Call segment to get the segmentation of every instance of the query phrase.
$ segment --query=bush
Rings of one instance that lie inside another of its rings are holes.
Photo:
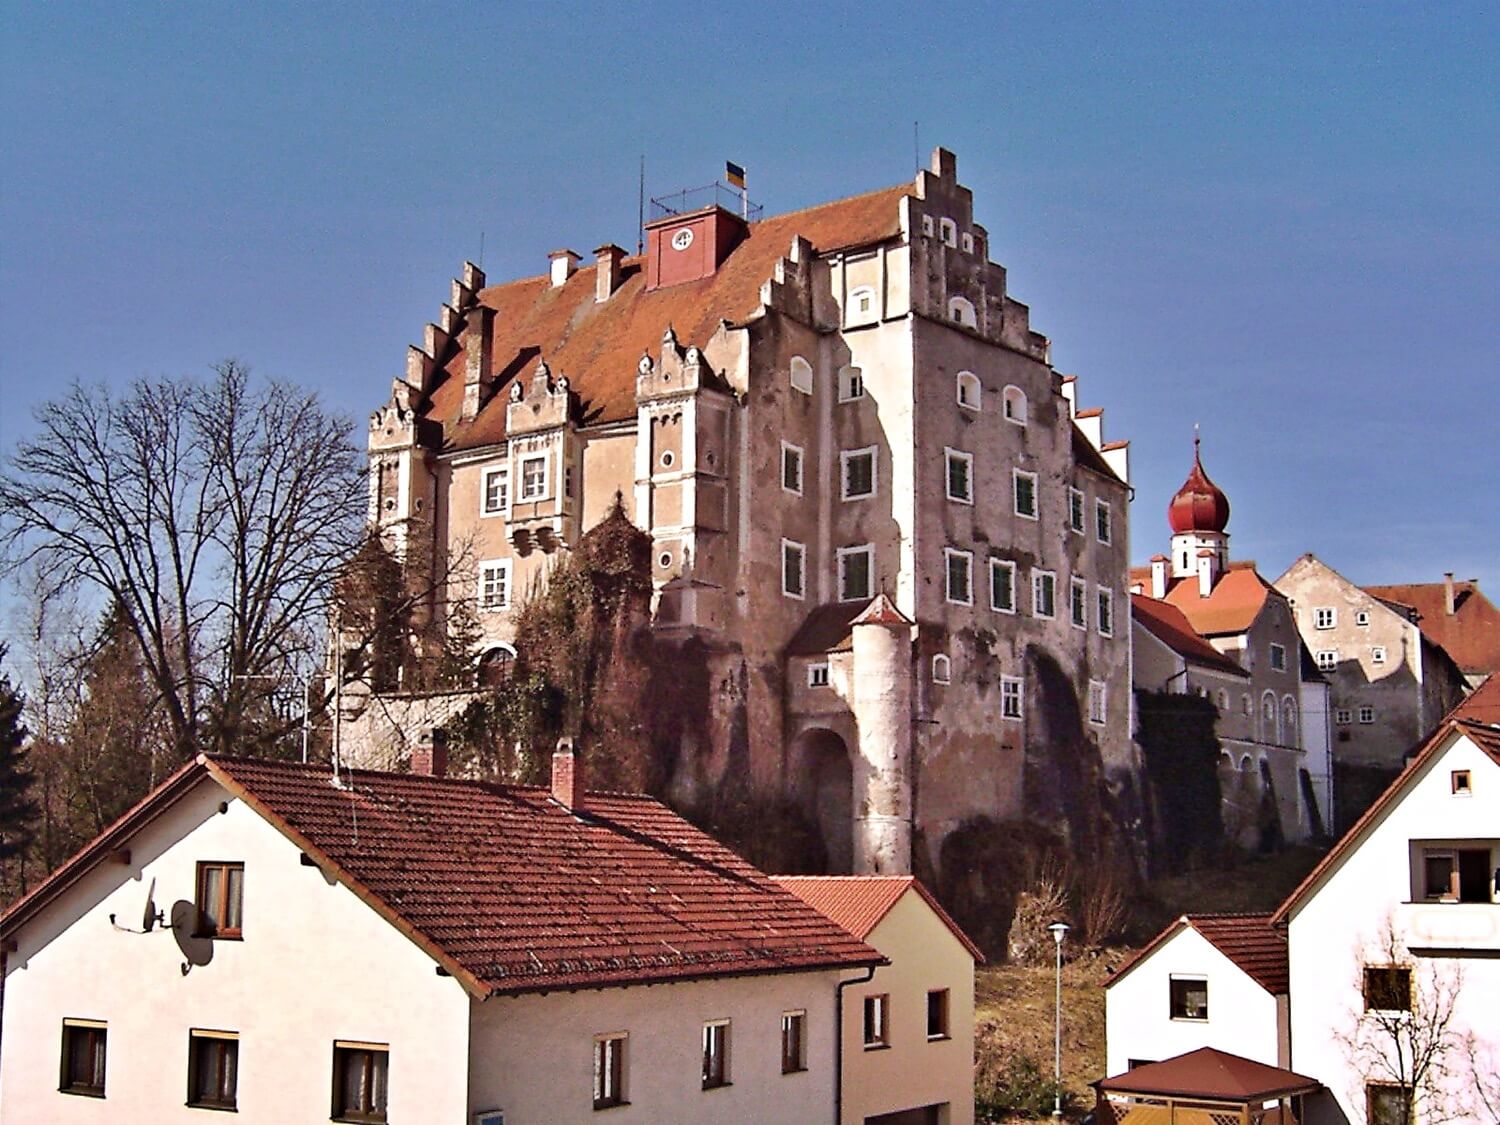
[[[1056,954],[1055,942],[1048,928],[1052,924],[1067,919],[1070,914],[1066,879],[1054,864],[1048,864],[1032,888],[1017,895],[1016,907],[1009,931],[1008,958],[1013,963],[1028,965],[1050,964]]]
[[[1066,1113],[1075,1106],[1076,1099],[1065,1087],[1061,1087],[1034,1057],[1024,1052],[1002,1058],[993,1050],[980,1051],[976,1042],[976,1055],[980,1059],[975,1076],[975,1114],[978,1122],[996,1122],[1015,1117],[1039,1118],[1051,1115],[1060,1091],[1062,1109]],[[981,1040],[996,1031],[992,1021],[985,1021],[976,1030],[976,1039]]]

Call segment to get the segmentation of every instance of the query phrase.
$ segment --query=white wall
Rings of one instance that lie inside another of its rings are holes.
[[[207,779],[131,841],[132,865],[105,863],[21,930],[5,981],[4,1040],[0,1058],[0,1124],[100,1122],[203,1122],[206,1111],[186,1107],[189,1028],[239,1032],[238,1120],[276,1123],[328,1120],[335,1038],[390,1043],[389,1110],[392,1121],[464,1122],[469,1000],[455,980],[437,977],[431,960],[340,885],[329,885],[319,870],[299,864],[300,851],[261,818]],[[211,961],[182,974],[183,955],[170,931],[139,935],[114,930],[107,916],[138,927],[149,885],[163,910],[194,896],[195,864],[201,860],[244,861],[243,941],[214,941]],[[106,1097],[99,1099],[59,1093],[61,1025],[67,1017],[108,1021]]]
[[[1292,1069],[1320,1079],[1332,1093],[1309,1119],[1313,1122],[1364,1122],[1363,1079],[1345,1041],[1362,1017],[1362,965],[1387,962],[1377,949],[1389,919],[1400,936],[1414,946],[1461,947],[1482,951],[1476,957],[1412,957],[1415,986],[1461,973],[1461,987],[1454,1007],[1453,1030],[1473,1032],[1490,1045],[1490,1065],[1500,1067],[1500,904],[1412,903],[1412,840],[1489,840],[1492,872],[1500,858],[1500,768],[1466,738],[1453,736],[1447,752],[1435,754],[1412,780],[1405,795],[1382,815],[1290,922]],[[1456,769],[1470,769],[1474,793],[1466,797],[1451,794],[1450,772]],[[1453,1120],[1481,1120],[1478,1114]]]
[[[893,962],[876,969],[873,980],[845,988],[843,1040],[845,1052],[843,1122],[857,1125],[868,1116],[933,1105],[948,1105],[943,1125],[971,1125],[973,1118],[974,966],[972,956],[914,890],[908,890],[865,940]],[[889,993],[889,1049],[866,1050],[863,1043],[863,997]],[[928,990],[949,988],[949,1040],[927,1040],[926,1007]]]
[[[1272,1066],[1284,1065],[1277,1000],[1190,926],[1184,927],[1106,991],[1107,1074],[1112,1076],[1128,1070],[1129,1060],[1160,1061],[1207,1045]],[[1173,975],[1205,978],[1208,982],[1208,1020],[1183,1020],[1170,1018],[1170,981]]]
[[[618,1123],[828,1121],[833,1113],[833,1026],[836,972],[814,972],[496,998],[473,1004],[469,1103],[472,1112],[502,1108],[507,1125],[549,1125],[596,1120]],[[628,1032],[624,1093],[629,1104],[596,1114],[592,1107],[593,1044],[596,1034]],[[730,1085],[705,1091],[701,1084],[701,1034],[704,1021],[731,1019]],[[801,1009],[807,1012],[807,1071],[784,1075],[781,1071],[781,1018],[784,1011]]]

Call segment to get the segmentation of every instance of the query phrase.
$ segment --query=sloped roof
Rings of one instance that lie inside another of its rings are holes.
[[[1439,726],[1420,749],[1409,759],[1401,772],[1355,822],[1272,914],[1272,923],[1279,926],[1288,923],[1292,912],[1348,854],[1362,843],[1371,828],[1399,798],[1411,781],[1454,733],[1466,736],[1499,767],[1500,765],[1500,726],[1450,717]]]
[[[454,339],[437,359],[438,369],[421,416],[443,425],[445,449],[467,449],[505,440],[507,386],[544,358],[554,376],[567,376],[587,422],[605,422],[635,418],[637,363],[644,353],[658,354],[664,330],[670,325],[684,345],[704,345],[723,321],[741,321],[759,309],[761,285],[772,277],[776,263],[789,253],[793,237],[803,237],[821,252],[876,243],[895,237],[900,232],[899,201],[914,190],[908,183],[751,223],[748,236],[708,278],[647,291],[643,258],[634,255],[623,262],[623,282],[606,301],[596,302],[596,266],[581,267],[563,285],[554,287],[545,275],[489,286],[478,294],[479,302],[495,310],[489,398],[472,421],[460,421],[466,359],[461,338]]]
[[[1272,996],[1286,994],[1289,990],[1287,942],[1284,934],[1271,926],[1271,914],[1255,914],[1218,914],[1184,915],[1175,920],[1115,969],[1105,987],[1111,987],[1182,930],[1190,926]]]
[[[789,642],[786,650],[789,655],[817,655],[830,652],[847,651],[852,647],[852,623],[867,607],[867,603],[852,602],[824,604],[811,610]]]
[[[916,892],[979,964],[985,960],[981,952],[920,881],[911,875],[811,876],[772,876],[779,884],[861,940],[865,940],[907,891]]]
[[[1195,631],[1204,636],[1232,635],[1247,632],[1262,610],[1271,587],[1259,574],[1253,561],[1232,563],[1218,580],[1207,598],[1199,597],[1197,577],[1178,579],[1169,586],[1164,600],[1181,610]]]
[[[1469,720],[1473,722],[1495,726],[1500,726],[1500,674],[1492,674],[1450,713],[1449,718]]]
[[[1209,1047],[1204,1047],[1163,1061],[1142,1065],[1121,1074],[1101,1080],[1093,1085],[1104,1092],[1168,1096],[1248,1103],[1288,1095],[1313,1092],[1323,1085],[1315,1079]]]
[[[354,770],[345,786],[336,785],[324,766],[205,756],[190,764],[166,785],[209,776],[265,818],[479,996],[877,964],[882,956],[651,797],[590,793],[586,810],[575,815],[540,788]],[[23,923],[31,913],[29,895],[0,918],[0,936]],[[99,862],[113,829],[91,844],[73,863]]]
[[[1455,611],[1451,616],[1446,612],[1446,588],[1443,582],[1368,586],[1364,587],[1366,592],[1384,601],[1396,603],[1416,610],[1418,627],[1424,635],[1446,652],[1465,673],[1500,671],[1500,610],[1480,590],[1476,581],[1454,581]]]
[[[1215,649],[1195,631],[1182,611],[1176,605],[1139,594],[1130,594],[1132,615],[1146,630],[1188,662],[1248,679],[1250,674],[1236,662]]]

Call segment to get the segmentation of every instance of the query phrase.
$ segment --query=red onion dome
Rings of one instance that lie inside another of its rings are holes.
[[[1195,449],[1194,464],[1187,479],[1169,503],[1168,512],[1169,525],[1174,533],[1201,531],[1223,533],[1231,516],[1228,498],[1208,477],[1202,466],[1198,446],[1198,440],[1195,435]]]

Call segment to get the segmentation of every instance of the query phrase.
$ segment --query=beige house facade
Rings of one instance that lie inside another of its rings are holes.
[[[1104,440],[1102,411],[1080,408],[1076,381],[1051,367],[1048,342],[1011,294],[950,153],[940,149],[912,183],[754,222],[716,204],[667,210],[646,224],[643,254],[601,245],[591,266],[560,250],[543,276],[494,285],[470,264],[370,426],[371,518],[406,563],[440,578],[424,612],[440,623],[455,600],[471,600],[483,628],[484,667],[500,672],[514,652],[515,609],[620,495],[629,518],[652,535],[655,633],[702,654],[704,727],[679,749],[670,792],[688,802],[732,775],[795,798],[819,822],[830,870],[896,873],[933,869],[945,836],[970,816],[1031,817],[1068,834],[1091,830],[1064,794],[1101,783],[1115,796],[1137,791],[1129,726],[1128,445]],[[422,730],[446,722],[454,704],[353,683],[343,694],[340,746],[353,761],[399,766]]]

